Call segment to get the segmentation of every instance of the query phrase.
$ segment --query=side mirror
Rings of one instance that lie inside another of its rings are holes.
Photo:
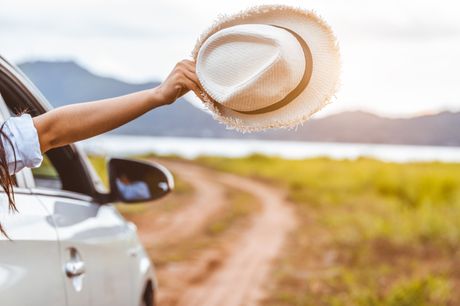
[[[151,162],[147,162],[125,159],[111,158],[108,164],[109,177],[111,197],[112,201],[121,201],[127,203],[143,202],[160,198],[169,193],[174,187],[174,182],[172,174],[166,168],[159,164]]]

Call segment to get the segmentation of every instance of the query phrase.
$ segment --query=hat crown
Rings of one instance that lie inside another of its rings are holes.
[[[196,69],[198,78],[208,94],[217,102],[236,111],[253,111],[270,106],[286,97],[301,81],[307,65],[303,49],[296,37],[285,29],[265,24],[241,24],[218,31],[206,40],[198,53]]]

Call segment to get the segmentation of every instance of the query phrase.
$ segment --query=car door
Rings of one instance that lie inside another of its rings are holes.
[[[50,212],[59,235],[62,262],[66,273],[65,283],[68,296],[68,305],[132,305],[132,290],[131,267],[134,262],[135,250],[129,250],[130,242],[133,233],[129,226],[118,214],[113,207],[96,205],[87,200],[58,195],[43,195],[36,195]]]
[[[52,156],[47,156],[45,161],[41,167],[33,170],[35,186],[32,191],[49,212],[57,231],[60,243],[61,261],[66,274],[65,283],[68,299],[68,305],[112,305],[132,305],[134,300],[132,290],[132,272],[136,263],[135,230],[123,219],[112,205],[101,205],[94,203],[91,197],[78,193],[64,190],[68,184],[68,179],[60,177],[69,177],[68,171],[72,169],[72,163],[79,163],[78,159],[69,159],[69,155],[63,150],[53,150]],[[74,186],[79,185],[73,181]]]
[[[29,169],[23,169],[22,181],[31,191],[30,197],[37,206],[41,205],[43,219],[47,222],[49,234],[55,233],[54,244],[60,257],[49,255],[57,269],[51,271],[51,266],[40,266],[50,268],[50,273],[44,273],[41,283],[36,286],[29,286],[30,290],[37,288],[41,295],[45,295],[58,285],[47,286],[48,279],[61,279],[61,297],[67,296],[68,305],[132,305],[131,278],[130,267],[134,259],[130,250],[131,245],[139,245],[134,243],[135,235],[133,229],[125,223],[113,207],[108,205],[102,206],[94,202],[92,197],[96,195],[104,196],[104,188],[94,174],[92,168],[87,166],[87,159],[76,145],[69,145],[61,148],[51,150],[47,152],[41,167],[33,170],[33,177]],[[14,113],[26,110],[33,115],[42,113],[51,108],[46,101],[23,76],[0,57],[0,89],[9,112]],[[45,303],[46,299],[34,299],[35,305],[65,305],[62,303]],[[33,257],[35,251],[31,248],[28,254]],[[10,305],[4,303],[0,294],[0,305]],[[38,234],[32,226],[31,233]]]
[[[15,174],[16,187],[14,188],[16,205],[19,212],[11,212],[8,208],[6,193],[0,192],[0,220],[10,239],[0,234],[0,305],[16,306],[35,305],[66,305],[66,291],[64,285],[64,276],[62,272],[60,250],[57,233],[54,223],[49,213],[35,196],[26,187],[27,183],[26,170]],[[8,116],[8,112],[0,94],[0,121],[3,122]]]
[[[66,293],[57,236],[53,223],[48,213],[34,196],[18,189],[15,196],[17,207],[20,213],[11,213],[7,207],[5,194],[1,194],[0,219],[11,240],[0,235],[0,305],[16,306],[35,305],[66,305]]]

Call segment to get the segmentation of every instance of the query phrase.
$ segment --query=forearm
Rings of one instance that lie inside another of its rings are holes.
[[[195,72],[195,65],[193,61],[183,60],[177,64],[163,83],[156,88],[118,97],[96,101],[70,105],[58,108],[33,118],[34,124],[38,134],[41,152],[44,153],[50,149],[92,137],[106,132],[116,128],[138,117],[146,112],[159,106],[172,103],[191,89],[199,96],[201,91]]]
[[[45,152],[52,148],[61,146],[98,135],[116,128],[124,124],[157,107],[169,103],[160,94],[158,88],[155,88],[123,96],[90,102],[74,104],[61,107],[33,118],[39,137],[41,151]]]

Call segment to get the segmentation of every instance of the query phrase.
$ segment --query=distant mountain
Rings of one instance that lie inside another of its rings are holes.
[[[301,132],[308,136],[305,138],[311,141],[342,142],[371,143],[398,144],[427,145],[452,146],[460,146],[460,113],[444,112],[438,114],[422,116],[404,119],[396,119],[384,118],[371,114],[363,112],[345,112],[319,119],[310,121],[302,127]]]
[[[240,138],[247,138],[333,142],[378,143],[397,144],[460,146],[460,113],[445,112],[434,115],[416,117],[407,119],[397,119],[383,118],[366,112],[346,112],[319,119],[313,119],[295,130],[273,130],[259,133],[243,134],[227,129],[222,125],[213,120],[211,116],[181,99],[172,105],[156,109],[112,132],[118,134],[135,135]],[[95,75],[73,62],[47,62],[40,61],[25,63],[18,65],[55,107],[68,104],[105,98],[126,94],[156,86],[159,82],[153,82],[138,84],[125,83],[119,80]]]

